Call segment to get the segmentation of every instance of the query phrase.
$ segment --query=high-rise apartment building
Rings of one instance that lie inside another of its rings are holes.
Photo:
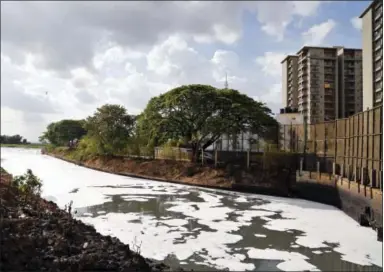
[[[304,46],[297,54],[297,58],[294,56],[289,56],[282,61],[283,71],[283,107],[290,107],[290,101],[295,109],[297,100],[298,111],[304,115],[304,120],[309,123],[316,123],[346,117],[362,110],[362,53],[360,49],[351,49],[340,47],[316,47]],[[291,59],[292,67],[297,67],[297,71],[290,71],[289,63]],[[293,65],[297,62],[297,66]],[[291,80],[289,75],[292,75]]]
[[[363,52],[363,110],[382,105],[383,99],[383,4],[382,0],[374,0],[369,6],[361,15],[362,21]]]
[[[281,62],[282,66],[283,87],[282,91],[283,97],[283,107],[296,108],[298,107],[298,83],[297,79],[298,71],[298,56],[293,55],[289,55]]]
[[[362,50],[358,49],[338,48],[337,52],[338,64],[338,84],[337,88],[339,105],[338,106],[338,111],[337,118],[345,118],[363,110],[363,95],[362,91],[363,87],[362,78]]]
[[[338,99],[336,90],[338,85],[337,70],[337,48],[310,47],[304,46],[297,54],[299,58],[298,61],[298,110],[304,115],[304,119],[309,123],[316,123],[335,119],[338,111]]]

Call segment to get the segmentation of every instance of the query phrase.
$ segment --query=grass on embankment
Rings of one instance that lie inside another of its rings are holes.
[[[40,149],[45,147],[48,145],[40,144],[0,144],[0,147],[17,148],[31,148]]]

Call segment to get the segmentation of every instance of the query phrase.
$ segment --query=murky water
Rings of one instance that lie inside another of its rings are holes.
[[[263,196],[240,193],[233,193],[124,177],[104,173],[87,169],[46,156],[41,155],[38,150],[28,150],[1,148],[2,166],[13,174],[22,174],[29,168],[44,181],[43,196],[56,202],[61,207],[73,200],[73,206],[77,211],[77,215],[82,221],[94,225],[99,232],[115,236],[146,257],[162,260],[171,265],[179,265],[187,269],[210,271],[225,269],[239,271],[249,270],[266,271],[382,271],[382,243],[376,241],[376,233],[371,229],[361,227],[353,220],[340,211],[333,207],[303,200]]]

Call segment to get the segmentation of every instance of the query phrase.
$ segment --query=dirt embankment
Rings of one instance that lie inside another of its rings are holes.
[[[70,155],[71,151],[67,150],[54,150],[46,154],[75,163],[83,165],[87,167],[113,173],[131,175],[136,175],[141,177],[167,181],[178,181],[189,184],[212,186],[230,188],[233,181],[233,178],[228,175],[224,169],[218,169],[208,166],[201,166],[190,162],[165,160],[150,160],[132,159],[121,157],[96,157],[96,158],[79,161],[71,159]]]
[[[6,177],[2,172],[0,187],[0,232],[1,238],[0,271],[183,271],[181,270],[174,270],[161,263],[146,259],[130,249],[129,245],[122,244],[117,238],[101,235],[91,226],[84,224],[80,221],[73,218],[70,213],[59,209],[53,202],[49,202],[35,196],[26,197],[17,188],[10,186]]]
[[[149,160],[133,159],[121,157],[99,157],[79,161],[73,159],[72,152],[77,152],[65,149],[55,149],[49,152],[42,151],[46,154],[94,169],[111,173],[163,181],[174,182],[200,186],[230,190],[285,196],[290,196],[290,183],[292,180],[291,173],[283,167],[275,166],[269,169],[261,169],[257,166],[250,169],[244,169],[244,167],[235,166],[229,164],[225,167],[216,168],[212,166],[203,166],[193,163],[184,161],[162,160]]]

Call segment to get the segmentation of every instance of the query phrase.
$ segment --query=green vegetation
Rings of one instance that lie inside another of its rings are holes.
[[[21,148],[34,148],[39,149],[43,148],[47,146],[46,144],[1,144],[0,146],[3,147]]]
[[[26,173],[23,175],[17,176],[13,178],[11,185],[18,188],[19,190],[27,195],[31,194],[36,195],[40,195],[41,192],[42,182],[40,179],[33,174],[32,170],[28,169]]]
[[[2,167],[0,167],[0,174],[8,174],[6,170]]]
[[[266,140],[276,140],[278,123],[271,115],[271,111],[266,105],[243,94],[236,90],[228,89],[218,89],[208,85],[184,85],[171,90],[150,100],[142,113],[136,117],[128,114],[124,106],[107,104],[97,109],[95,113],[84,120],[64,120],[50,124],[40,139],[45,140],[55,146],[66,146],[70,140],[80,139],[75,152],[71,152],[75,159],[83,159],[98,155],[121,155],[126,154],[140,156],[153,156],[155,146],[164,146],[166,151],[176,146],[187,147],[192,150],[192,158],[196,161],[200,150],[204,150],[225,134],[232,135],[248,132],[259,135]]]
[[[107,104],[99,108],[98,108],[94,115],[87,118],[85,123],[85,127],[88,133],[88,138],[92,143],[99,154],[113,154],[117,152],[121,152],[127,145],[130,138],[132,137],[135,120],[132,116],[128,115],[126,110],[123,106]]]
[[[17,134],[18,135],[7,136],[9,135],[0,135],[0,144],[3,145],[26,145],[30,144],[26,139],[21,136]]]
[[[85,121],[83,120],[62,120],[58,122],[53,122],[48,125],[47,129],[39,139],[42,142],[47,141],[54,145],[60,146],[67,145],[70,140],[79,139],[84,136],[87,132],[85,128],[84,129]]]

